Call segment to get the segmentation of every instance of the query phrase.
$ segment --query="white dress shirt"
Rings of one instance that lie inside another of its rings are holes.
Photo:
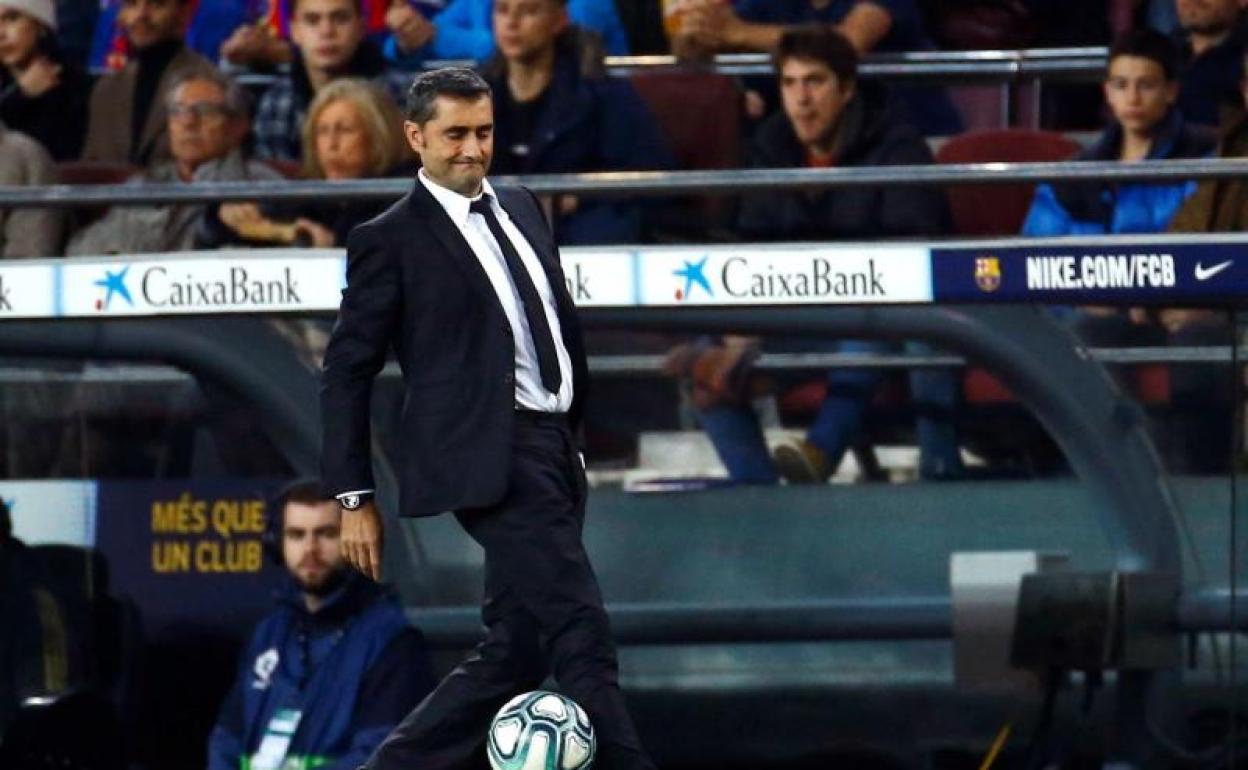
[[[488,180],[483,180],[483,195],[490,195],[490,204],[503,230],[522,261],[540,297],[555,344],[561,376],[559,394],[550,393],[542,384],[535,347],[519,295],[502,252],[489,229],[484,217],[470,212],[470,205],[482,196],[469,198],[433,182],[422,168],[418,173],[419,180],[443,208],[466,241],[487,275],[512,330],[515,355],[515,401],[517,408],[564,414],[570,409],[573,392],[573,376],[570,356],[564,344],[554,296],[550,283],[533,249],[502,207]],[[372,494],[373,489],[337,493],[336,498],[341,500],[351,495]]]
[[[489,195],[491,208],[527,271],[540,297],[555,345],[561,377],[561,385],[557,394],[549,392],[542,383],[535,346],[519,295],[502,252],[490,231],[483,216],[469,212],[471,204],[481,197],[468,198],[437,184],[421,169],[418,174],[419,180],[443,208],[465,239],[487,275],[513,332],[515,356],[516,404],[518,408],[548,412],[566,412],[571,408],[573,381],[571,359],[563,341],[554,294],[546,273],[532,247],[502,207],[488,180],[483,180],[483,195]]]

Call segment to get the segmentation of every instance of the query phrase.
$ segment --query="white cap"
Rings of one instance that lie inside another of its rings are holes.
[[[54,31],[57,29],[56,7],[53,0],[0,0],[0,8],[11,8],[24,13],[34,18]]]

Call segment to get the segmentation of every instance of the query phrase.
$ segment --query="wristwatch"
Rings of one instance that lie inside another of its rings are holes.
[[[355,511],[371,500],[373,496],[371,493],[353,493],[344,495],[339,498],[339,502],[344,510]]]

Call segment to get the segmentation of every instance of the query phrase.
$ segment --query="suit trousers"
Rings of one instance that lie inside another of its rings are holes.
[[[508,492],[500,504],[455,512],[459,523],[485,551],[485,586],[482,615],[487,635],[471,656],[450,673],[432,693],[401,722],[367,762],[367,770],[463,770],[486,767],[484,743],[494,713],[513,696],[537,688],[551,672],[563,693],[581,705],[591,720],[598,742],[596,770],[648,770],[654,767],[643,750],[619,688],[616,652],[598,584],[581,540],[587,489],[584,472],[565,416],[517,411]]]

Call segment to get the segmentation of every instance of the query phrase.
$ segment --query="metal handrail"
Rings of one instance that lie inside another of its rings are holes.
[[[1078,162],[944,164],[817,169],[773,169],[706,171],[642,171],[495,177],[496,182],[521,184],[541,195],[616,196],[730,195],[776,189],[799,190],[858,187],[1008,184],[1062,181],[1153,182],[1235,178],[1248,175],[1248,159],[1209,158],[1125,163],[1114,161]],[[394,199],[406,193],[413,183],[407,178],[336,181],[259,181],[71,186],[0,186],[0,207],[60,207],[114,205],[140,205],[234,201],[281,201]]]
[[[1105,69],[1108,50],[1104,47],[1081,47],[1008,50],[922,51],[868,54],[858,67],[859,76],[869,79],[949,79],[1006,82],[1017,79],[1040,77],[1047,79],[1084,79],[1101,76]],[[678,69],[698,69],[726,75],[770,75],[774,71],[771,56],[765,53],[718,54],[710,62],[693,64],[671,55],[634,55],[605,57],[605,66],[609,76],[620,77],[638,73]],[[236,76],[239,82],[250,87],[262,88],[272,83],[278,75],[243,71]],[[430,60],[423,65],[424,69],[450,65],[476,66],[480,63],[472,60]]]

